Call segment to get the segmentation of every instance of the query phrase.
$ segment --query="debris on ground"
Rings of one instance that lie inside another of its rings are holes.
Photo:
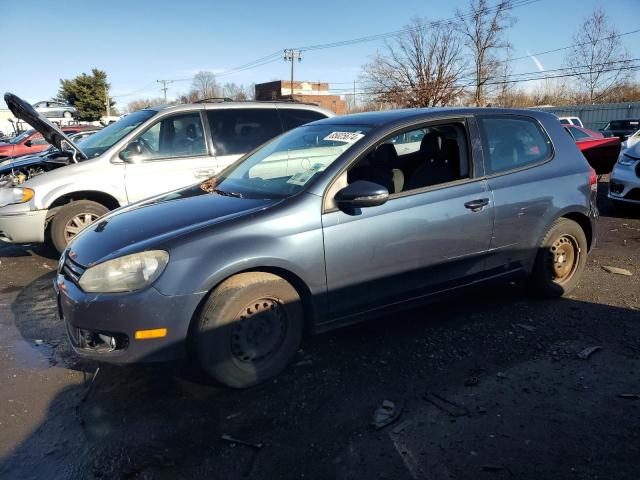
[[[509,377],[503,372],[500,371],[496,373],[496,377],[499,379],[506,379]]]
[[[529,325],[525,324],[522,324],[518,323],[520,324],[515,324],[515,326],[519,327],[528,331],[533,332],[536,330],[534,326]]]
[[[602,266],[603,270],[609,273],[621,275],[626,276],[632,276],[632,272],[629,271],[629,270],[617,267],[609,266]]]
[[[313,364],[312,360],[310,359],[304,359],[306,360],[302,360],[294,364],[295,367],[305,366],[309,366]]]
[[[474,376],[467,378],[464,383],[465,386],[475,386],[479,384],[479,378],[475,376]]]
[[[435,393],[427,392],[424,397],[425,400],[452,416],[456,417],[465,416],[469,416],[469,410],[465,407],[457,404],[449,400],[442,397]]]
[[[602,349],[602,346],[596,345],[598,346],[594,346],[588,347],[577,353],[577,357],[581,359],[586,360],[594,353]]]
[[[238,439],[227,434],[222,434],[221,439],[230,443],[235,444],[247,446],[258,450],[264,447],[264,443],[257,443]]]
[[[380,429],[396,421],[400,415],[402,409],[400,407],[396,407],[395,403],[389,400],[384,400],[381,405],[381,406],[376,409],[374,413],[372,424],[376,429]]]
[[[640,394],[627,393],[624,393],[616,395],[620,398],[627,399],[640,399]]]
[[[414,420],[405,420],[398,425],[394,427],[391,431],[393,434],[398,435],[400,434],[406,429],[414,424]]]

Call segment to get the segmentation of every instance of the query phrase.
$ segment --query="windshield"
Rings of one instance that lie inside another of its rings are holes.
[[[21,142],[28,137],[34,133],[35,131],[34,129],[30,129],[13,138],[8,141],[8,143],[13,144],[17,144]]]
[[[78,147],[85,153],[88,158],[92,158],[100,155],[145,121],[155,115],[157,112],[153,110],[140,110],[124,117],[99,131],[94,134],[82,139],[78,143]]]
[[[303,126],[290,131],[277,138],[219,176],[202,183],[200,188],[206,191],[250,198],[283,198],[291,196],[304,189],[305,185],[329,166],[346,150],[369,131],[371,127],[355,125],[339,125],[322,124]]]

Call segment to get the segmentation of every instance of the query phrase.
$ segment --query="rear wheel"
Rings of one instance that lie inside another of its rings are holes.
[[[194,341],[197,357],[204,371],[216,381],[233,388],[244,388],[252,386],[274,377],[285,368],[297,350],[301,341],[303,325],[303,310],[300,299],[295,289],[282,278],[268,273],[258,272],[247,272],[235,276],[224,282],[210,294],[197,321]]]
[[[78,200],[65,205],[56,213],[51,222],[51,241],[60,254],[66,247],[69,242],[82,230],[109,211],[106,207],[96,202],[85,200]]]
[[[531,280],[537,291],[546,296],[553,297],[558,297],[568,293],[575,288],[585,267],[587,255],[587,243],[585,234],[580,225],[573,221],[565,218],[559,218],[551,227],[545,236],[539,248],[535,262]]]

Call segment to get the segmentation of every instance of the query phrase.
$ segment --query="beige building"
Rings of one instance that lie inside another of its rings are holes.
[[[347,109],[347,103],[340,96],[329,94],[329,83],[302,81],[294,81],[293,86],[293,98],[298,101],[312,103],[332,111],[339,115],[345,114]],[[279,80],[255,85],[255,96],[256,100],[278,100],[291,98],[292,92],[291,82],[286,80]]]

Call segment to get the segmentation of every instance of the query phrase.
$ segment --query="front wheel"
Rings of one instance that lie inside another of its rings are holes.
[[[285,280],[275,275],[262,272],[249,272],[239,274],[225,281],[210,294],[199,316],[194,333],[194,347],[201,366],[208,375],[220,383],[233,388],[244,388],[252,386],[274,377],[285,368],[299,347],[303,328],[303,310],[300,298],[295,289]]]
[[[570,219],[560,218],[551,226],[540,245],[536,258],[531,278],[532,285],[542,295],[550,297],[559,297],[567,294],[574,289],[579,281],[586,264],[588,246],[585,234],[580,225]]]
[[[51,222],[51,239],[54,246],[60,253],[64,250],[69,242],[82,230],[109,211],[106,207],[96,202],[85,200],[79,200],[66,204],[56,213]]]

